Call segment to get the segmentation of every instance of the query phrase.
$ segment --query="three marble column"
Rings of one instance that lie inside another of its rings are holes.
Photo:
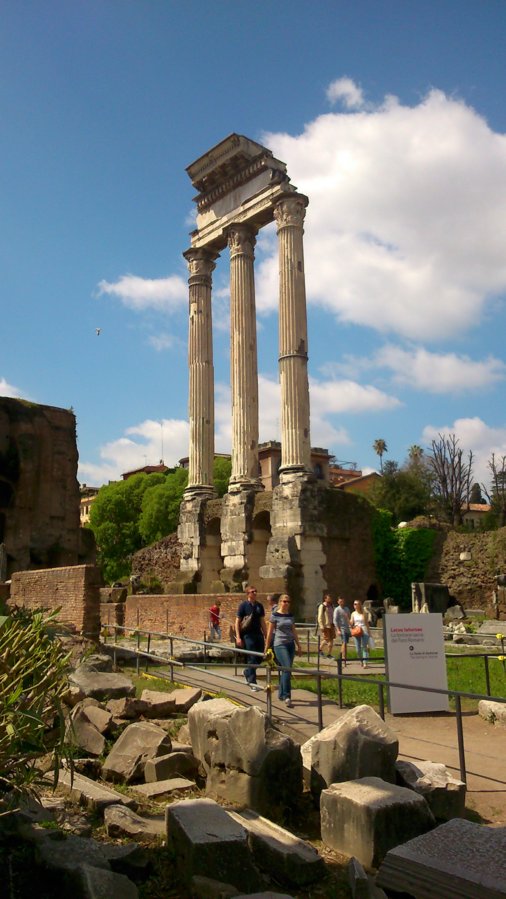
[[[273,206],[272,214],[277,226],[279,253],[279,365],[282,413],[280,480],[308,476],[310,469],[309,391],[307,365],[307,322],[303,246],[303,227],[307,198],[296,192],[285,196]],[[230,257],[232,439],[232,469],[228,493],[261,489],[258,450],[259,425],[254,256],[257,229],[251,224],[230,225],[227,235]],[[212,273],[219,253],[211,247],[189,250],[184,253],[189,269],[190,318],[189,327],[189,410],[190,428],[189,477],[186,495],[213,495],[212,474],[214,455],[214,378],[211,305]]]

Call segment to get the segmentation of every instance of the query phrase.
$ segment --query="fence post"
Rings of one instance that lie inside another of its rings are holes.
[[[307,642],[307,658],[308,664],[310,661],[310,632],[308,628],[306,632]]]
[[[168,626],[169,614],[167,606],[166,608],[166,634],[168,637],[169,633],[169,624]]]
[[[174,667],[172,662],[173,656],[173,640],[172,635],[169,639],[170,655],[171,662],[170,663],[170,669],[171,681],[174,682]]]
[[[266,713],[267,719],[271,724],[272,720],[272,674],[271,669],[268,665],[266,672]]]
[[[323,721],[322,698],[322,680],[321,675],[319,672],[317,675],[317,688],[318,710],[318,729],[320,732],[323,728]]]
[[[148,633],[147,653],[149,654],[150,650],[151,636],[151,632]],[[146,656],[145,665],[145,669],[146,673],[148,670],[149,662],[149,658],[150,657]]]
[[[489,697],[491,694],[490,677],[489,662],[489,658],[488,654],[485,654],[484,657],[485,672],[486,686],[486,692]]]
[[[320,635],[319,633],[317,636],[317,668],[319,671],[320,667],[320,644],[321,640]]]
[[[136,670],[137,676],[139,676],[140,670],[140,634],[138,630],[137,629],[137,633],[136,640],[137,640],[136,647]]]
[[[455,694],[457,730],[461,780],[467,784],[466,765],[465,759],[464,740],[462,718],[461,699],[460,694]]]
[[[207,634],[205,630],[204,631],[203,639],[204,641],[204,668],[206,668],[207,664],[207,646],[206,642],[207,638]]]
[[[338,686],[338,700],[339,708],[342,709],[343,707],[343,701],[342,678],[342,659],[340,654],[337,659]]]
[[[385,720],[384,699],[383,688],[383,684],[378,684],[378,696],[379,714],[382,719]]]

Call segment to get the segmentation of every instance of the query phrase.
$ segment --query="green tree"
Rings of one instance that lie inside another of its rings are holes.
[[[19,794],[31,789],[41,777],[35,762],[51,750],[56,772],[61,757],[67,755],[64,743],[65,724],[60,701],[68,688],[66,676],[69,660],[59,640],[52,635],[56,623],[57,613],[31,612],[21,609],[0,620],[0,813],[16,804]]]
[[[130,573],[130,556],[144,544],[139,529],[139,521],[144,493],[149,488],[165,482],[165,475],[160,473],[147,474],[139,473],[123,481],[114,482],[101,488],[90,510],[90,527],[94,533],[98,550],[98,561],[106,582],[112,582]]]
[[[370,499],[377,508],[389,511],[393,519],[393,523],[397,524],[401,521],[408,521],[417,516],[427,512],[430,499],[430,492],[424,469],[417,466],[409,466],[399,469],[398,464],[390,460],[384,464],[383,477],[375,486],[371,492]]]
[[[380,460],[380,471],[383,472],[383,461],[382,461],[384,453],[388,452],[388,448],[385,440],[381,438],[374,440],[373,446],[374,452],[379,456]]]
[[[222,497],[227,491],[231,473],[231,460],[228,458],[216,457],[214,461],[213,470],[213,481],[218,497]]]
[[[148,487],[143,495],[141,511],[138,522],[138,527],[144,546],[155,542],[172,533],[177,529],[180,505],[188,480],[188,470],[183,468],[177,468],[172,472],[166,475],[163,483]]]
[[[497,519],[499,526],[502,527],[506,525],[506,454],[498,458],[493,452],[488,463],[488,467],[492,475],[490,489],[484,488],[487,498]]]

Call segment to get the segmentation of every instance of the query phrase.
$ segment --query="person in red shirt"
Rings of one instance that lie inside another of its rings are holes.
[[[210,618],[210,637],[211,641],[215,640],[220,641],[222,636],[221,625],[221,621],[224,616],[221,615],[221,600],[216,600],[209,610]]]

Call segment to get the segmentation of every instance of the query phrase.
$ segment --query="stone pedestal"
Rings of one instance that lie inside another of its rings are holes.
[[[248,579],[248,574],[246,566],[246,544],[252,540],[252,517],[256,490],[243,488],[227,494],[223,499],[221,526],[221,552],[223,560],[223,566],[220,575],[225,588],[233,591],[242,588],[243,581]]]

